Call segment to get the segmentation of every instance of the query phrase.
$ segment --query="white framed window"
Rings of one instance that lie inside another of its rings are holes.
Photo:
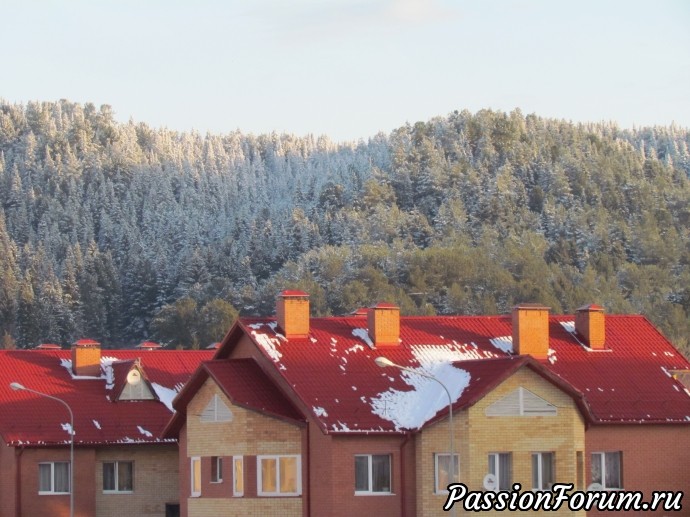
[[[391,456],[387,454],[381,455],[355,455],[355,495],[381,494],[388,494],[392,493],[391,484]]]
[[[591,458],[591,471],[592,483],[600,483],[603,489],[623,489],[622,478],[622,454],[619,450],[614,452],[602,452],[592,453]]]
[[[191,476],[191,497],[201,497],[201,457],[191,457],[191,466],[190,470]]]
[[[134,470],[132,461],[114,461],[103,463],[103,493],[133,493],[133,480]]]
[[[242,497],[244,494],[244,467],[243,456],[233,456],[233,497]]]
[[[70,494],[70,466],[69,462],[46,462],[44,463],[39,463],[39,494],[47,495],[48,494]]]
[[[555,474],[555,454],[552,452],[538,452],[536,453],[532,453],[532,490],[550,490],[554,482]]]
[[[257,457],[257,487],[259,496],[295,496],[301,494],[301,459],[300,455],[262,455]]]
[[[497,483],[496,491],[512,490],[512,453],[490,453],[488,456],[488,471],[496,477]]]
[[[218,456],[211,456],[211,483],[221,483],[223,480],[223,458]]]
[[[209,402],[202,412],[200,418],[201,422],[207,423],[220,422],[230,422],[233,420],[233,416],[232,412],[218,395],[215,393]]]
[[[435,493],[447,493],[447,487],[451,481],[449,474],[451,471],[450,458],[450,454],[446,453],[439,453],[434,454],[435,474]],[[454,459],[453,470],[454,474],[452,478],[456,483],[459,479],[459,457],[457,454],[453,454],[453,461]]]

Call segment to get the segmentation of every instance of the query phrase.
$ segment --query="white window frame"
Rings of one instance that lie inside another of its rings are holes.
[[[450,453],[434,453],[434,494],[448,494],[447,486],[443,487],[439,486],[439,458],[446,458],[450,460]],[[459,481],[459,469],[460,471],[459,455],[454,453],[453,455],[455,472],[455,477],[454,481]],[[450,463],[448,466],[450,467]]]
[[[233,497],[244,497],[244,461],[243,456],[233,456],[232,463],[233,467],[232,471],[233,479]],[[238,477],[238,464],[239,466],[240,475]]]
[[[355,466],[356,464],[356,458],[367,457],[367,465],[368,467],[367,478],[368,490],[357,490],[357,483],[355,478],[355,495],[388,495],[392,494],[392,479],[393,475],[392,468],[392,458],[391,454],[355,454]],[[373,491],[373,457],[387,457],[389,465],[388,472],[389,472],[388,489],[387,491]],[[357,472],[355,467],[355,477]]]
[[[621,451],[608,451],[604,452],[597,452],[591,453],[592,468],[596,460],[599,463],[601,478],[600,484],[604,490],[623,490],[623,482],[622,453]],[[614,454],[618,456],[618,474],[619,486],[612,486],[610,487],[606,485],[606,459],[607,455],[611,455]],[[591,471],[592,482],[594,482],[594,478]]]
[[[223,483],[223,456],[211,456],[211,483]],[[215,473],[214,471],[214,464],[215,466]],[[214,479],[214,474],[216,475]]]
[[[551,487],[555,481],[555,453],[551,451],[546,452],[538,452],[532,453],[532,491],[551,491]],[[551,463],[551,470],[553,479],[545,485],[543,468],[546,455],[549,455]],[[534,486],[534,477],[536,473],[537,486]],[[534,469],[534,462],[535,458],[537,469],[535,473]]]
[[[301,455],[257,455],[257,495],[261,497],[274,497],[301,496],[302,490]],[[280,463],[281,459],[295,459],[296,479],[296,492],[281,492],[280,487],[281,483],[280,474]],[[263,490],[262,463],[265,460],[274,460],[276,463],[276,491],[271,492]]]
[[[67,494],[67,495],[71,493],[71,485],[66,492],[61,492],[55,491],[55,464],[67,464],[68,468],[68,472],[67,473],[68,477],[67,482],[69,486],[71,478],[70,474],[70,470],[71,466],[69,461],[56,461],[54,462],[39,462],[39,481],[38,485],[39,489],[38,494],[41,495],[60,495]],[[40,479],[40,471],[41,465],[50,465],[50,490],[41,490]]]
[[[201,459],[198,455],[190,458],[190,489],[191,497],[201,497]],[[195,481],[197,481],[197,475],[198,477],[198,482],[199,490],[195,490]],[[198,464],[198,469],[194,466]]]
[[[116,488],[114,490],[110,490],[103,488],[103,493],[108,494],[132,494],[134,491],[134,462],[130,460],[113,460],[111,461],[103,461],[103,467],[104,469],[106,464],[114,464],[114,479]],[[119,490],[119,463],[128,463],[132,465],[131,473],[132,479],[131,486],[132,484],[132,489],[128,490]],[[103,474],[102,484],[105,483],[105,474]]]
[[[508,490],[511,490],[512,486],[501,488],[500,484],[501,478],[500,457],[503,455],[507,455],[510,459],[510,467],[511,471],[508,485],[512,485],[512,453],[508,452],[496,452],[494,453],[489,453],[488,457],[490,462],[492,463],[494,474],[496,478],[497,485],[495,490],[496,492]],[[492,469],[488,469],[491,471]]]

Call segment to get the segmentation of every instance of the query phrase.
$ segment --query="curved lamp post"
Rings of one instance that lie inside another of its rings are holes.
[[[70,517],[74,517],[74,487],[73,483],[74,475],[74,420],[73,413],[69,405],[63,400],[54,396],[28,388],[17,382],[13,382],[9,385],[12,390],[19,391],[27,391],[56,401],[64,405],[68,410],[70,417],[70,462],[69,466],[70,476],[70,481],[69,485],[70,489]]]
[[[375,363],[381,368],[392,367],[418,375],[432,380],[439,384],[444,390],[448,398],[449,418],[449,445],[450,449],[449,468],[449,483],[453,483],[455,475],[454,442],[453,438],[454,432],[453,423],[452,398],[448,389],[440,380],[433,376],[411,368],[399,365],[384,357],[380,356],[375,359]],[[453,515],[455,515],[455,505],[452,508]]]

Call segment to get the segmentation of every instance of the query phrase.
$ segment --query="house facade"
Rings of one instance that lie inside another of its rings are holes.
[[[1,351],[0,392],[0,517],[46,515],[67,517],[70,513],[70,439],[74,445],[74,515],[94,516],[131,515],[164,516],[177,514],[178,504],[178,452],[176,440],[162,439],[160,434],[172,415],[171,401],[201,362],[212,355],[207,351],[117,350],[102,351],[96,342],[81,339],[68,351],[57,347],[35,350]],[[68,405],[73,414],[73,423],[66,407],[44,395],[58,398]],[[28,389],[12,390],[10,383],[19,383]]]
[[[308,294],[287,290],[278,297],[275,318],[242,318],[232,327],[211,361],[205,362],[175,400],[176,413],[163,436],[179,439],[180,503],[183,516],[263,514],[267,515],[348,516],[363,513],[385,516],[444,515],[448,481],[462,482],[470,491],[505,490],[547,490],[555,483],[572,483],[574,490],[641,490],[648,502],[654,490],[681,490],[690,485],[690,448],[677,446],[690,440],[690,392],[683,383],[690,364],[643,316],[605,315],[602,307],[589,304],[570,316],[554,316],[542,305],[520,305],[508,316],[458,317],[400,317],[398,307],[383,303],[349,317],[310,318]],[[550,515],[585,515],[565,507]],[[216,422],[207,415],[213,410],[231,420]],[[376,358],[385,358],[398,366],[379,368]],[[455,505],[457,515],[465,515],[461,505]],[[222,465],[222,480],[218,480],[219,458]],[[449,405],[454,415],[451,434]],[[686,508],[673,515],[690,515]]]

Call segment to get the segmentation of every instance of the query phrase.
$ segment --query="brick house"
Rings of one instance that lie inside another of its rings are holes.
[[[651,490],[683,490],[690,485],[690,447],[677,446],[690,441],[690,391],[686,385],[690,364],[642,315],[606,315],[599,305],[582,306],[574,316],[553,316],[545,306],[517,305],[510,316],[400,317],[398,307],[383,303],[347,317],[310,318],[308,295],[298,291],[285,291],[278,297],[275,318],[241,318],[228,333],[212,359],[201,366],[174,402],[176,412],[163,436],[180,439],[180,515],[259,515],[347,516],[361,514],[388,516],[442,516],[451,466],[448,397],[452,398],[455,478],[473,490],[509,490],[519,482],[523,491],[546,489],[554,482],[572,483],[579,491],[597,483],[607,490],[642,490],[649,501]],[[380,368],[374,360],[380,356],[408,369]],[[555,515],[581,515],[563,508]],[[687,509],[673,515],[690,515]]]
[[[45,515],[68,516],[70,507],[69,463],[70,457],[70,432],[74,432],[74,515],[86,516],[141,515],[162,517],[174,510],[178,497],[178,452],[175,440],[161,438],[161,433],[171,416],[171,401],[201,362],[211,357],[211,351],[120,350],[102,351],[96,341],[80,340],[68,351],[56,346],[43,346],[36,350],[0,351],[0,489],[0,517]],[[13,391],[9,385],[16,382],[34,390],[60,399],[68,404],[75,416],[72,430],[68,410],[58,402],[25,390]]]

